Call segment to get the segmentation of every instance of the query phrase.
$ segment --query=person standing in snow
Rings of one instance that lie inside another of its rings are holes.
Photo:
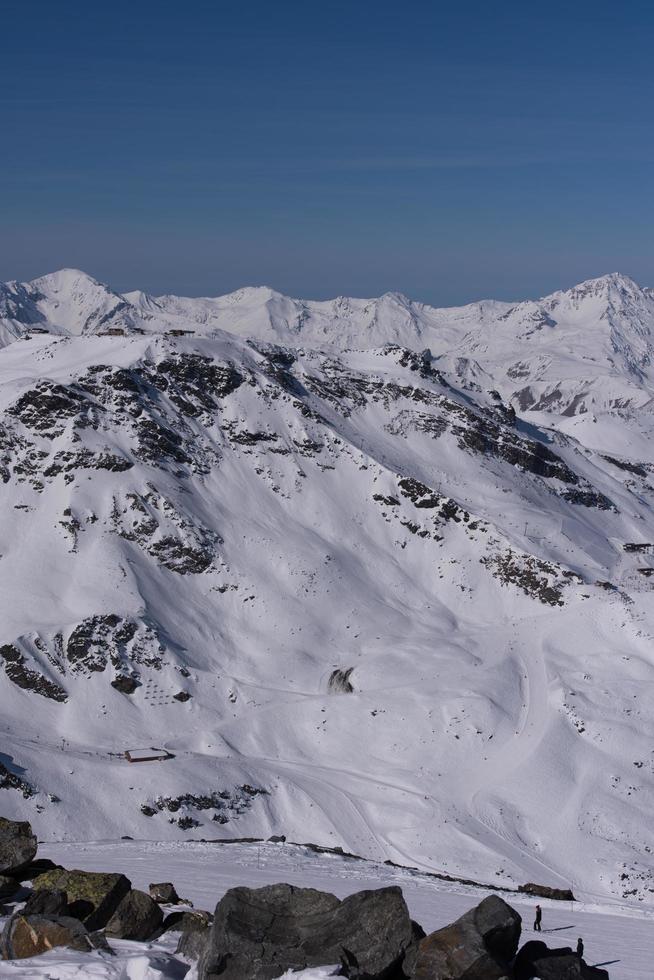
[[[536,905],[536,912],[534,926],[534,931],[542,932],[541,926],[542,912],[540,905]]]
[[[577,941],[577,947],[576,952],[579,959],[583,959],[584,946],[583,941],[580,936]]]

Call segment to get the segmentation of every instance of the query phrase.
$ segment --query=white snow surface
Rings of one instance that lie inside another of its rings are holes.
[[[437,880],[415,871],[328,855],[280,844],[224,844],[189,842],[138,842],[122,841],[44,845],[39,853],[67,866],[90,870],[116,870],[128,875],[134,886],[146,890],[151,881],[172,880],[181,896],[196,907],[211,910],[228,889],[239,885],[258,887],[280,881],[327,891],[341,898],[360,890],[400,885],[411,915],[428,933],[449,924],[491,893],[487,890]],[[543,910],[543,938],[550,947],[575,946],[578,935],[584,938],[586,963],[597,965],[604,964],[612,980],[650,980],[654,949],[654,933],[651,913],[631,907],[539,900]],[[174,953],[178,936],[174,935],[149,944],[111,940],[116,957],[100,953],[82,954],[60,949],[31,960],[0,963],[0,978],[49,977],[64,980],[80,977],[128,980],[194,980],[195,969]],[[532,930],[535,899],[520,895],[501,893],[523,918],[521,943],[537,937]],[[333,968],[319,968],[286,974],[304,980],[320,980],[333,974]]]
[[[583,902],[652,904],[651,814],[654,803],[653,635],[654,489],[652,350],[654,295],[623,276],[610,275],[530,304],[480,303],[458,310],[434,310],[393,294],[374,300],[296,301],[264,289],[245,289],[214,301],[118,294],[82,273],[68,270],[27,283],[0,285],[0,699],[0,813],[31,820],[42,839],[263,837],[276,834],[477,880],[514,886],[529,880],[573,889]],[[169,753],[164,761],[128,763],[126,751]],[[329,683],[334,671],[350,671],[349,682]]]

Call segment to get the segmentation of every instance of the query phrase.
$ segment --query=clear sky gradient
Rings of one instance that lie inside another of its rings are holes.
[[[0,106],[0,280],[30,278],[64,266],[79,266],[117,289],[216,295],[249,284],[266,284],[295,296],[376,295],[392,289],[440,306],[490,296],[507,299],[538,295],[608,271],[624,271],[648,286],[654,284],[654,5],[639,0],[550,2],[402,0],[241,0],[237,2],[194,0],[22,0],[1,5]]]

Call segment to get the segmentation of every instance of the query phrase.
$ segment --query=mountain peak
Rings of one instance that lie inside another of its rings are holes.
[[[632,295],[642,295],[646,292],[635,280],[623,273],[613,272],[602,276],[584,281],[565,291],[566,295],[573,295],[577,297],[592,295],[609,295],[617,293]]]
[[[36,278],[30,281],[29,285],[38,288],[48,287],[57,291],[73,289],[85,285],[92,287],[99,287],[109,292],[113,292],[110,288],[82,270],[74,268],[63,268]]]

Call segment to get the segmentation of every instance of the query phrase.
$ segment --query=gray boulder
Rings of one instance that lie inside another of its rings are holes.
[[[21,885],[19,883],[15,878],[3,875],[0,875],[0,899],[8,898],[15,894]]]
[[[28,821],[14,821],[0,817],[0,874],[5,875],[18,873],[33,861],[37,851],[37,840]]]
[[[569,948],[564,955],[549,956],[534,963],[534,976],[542,980],[608,980],[609,976],[608,972],[598,968],[590,967],[581,960]]]
[[[22,910],[22,914],[26,916],[31,915],[42,915],[57,916],[66,915],[68,910],[68,900],[66,892],[61,890],[52,890],[44,889],[39,891],[35,891],[30,894]]]
[[[117,938],[139,941],[145,941],[153,937],[163,922],[163,912],[157,903],[147,894],[141,890],[131,889],[121,900],[106,926],[105,930],[107,935]]]
[[[68,915],[80,919],[90,931],[102,928],[106,925],[121,901],[131,888],[131,882],[122,874],[98,872],[90,872],[58,868],[40,875],[33,880],[32,884],[35,891],[65,891],[68,899]]]
[[[0,940],[0,953],[4,959],[21,959],[39,955],[59,946],[63,946],[82,951],[87,951],[96,948],[96,944],[82,923],[75,918],[63,916],[42,916],[38,915],[28,916],[18,913],[12,917],[6,925]]]
[[[180,900],[174,885],[170,882],[162,882],[160,883],[151,883],[149,886],[149,893],[151,898],[156,902],[162,904],[177,904]]]
[[[229,890],[217,905],[208,943],[201,956],[198,969],[199,980],[269,980],[283,975],[287,970],[342,964],[345,976],[377,980],[403,976],[405,963],[410,976],[409,963],[416,958],[413,927],[400,889],[396,887],[360,892],[341,901],[329,893],[281,884],[256,889],[236,888]]]
[[[192,961],[197,961],[204,953],[209,941],[212,916],[206,912],[175,912],[168,916],[164,922],[163,932],[179,932],[180,936],[176,950],[177,953]]]
[[[32,881],[40,875],[48,871],[57,869],[61,867],[48,859],[42,858],[37,858],[24,867],[18,872],[12,872],[12,876],[21,882]]]
[[[517,950],[521,929],[521,916],[498,896],[490,896],[453,923],[429,935],[420,942],[415,967],[415,980],[501,980],[511,974],[509,965]]]
[[[203,930],[182,931],[176,949],[176,954],[182,956],[186,959],[192,961],[199,961],[206,953],[210,939],[210,933],[208,928]]]
[[[162,933],[169,932],[200,931],[208,929],[214,919],[211,913],[201,910],[185,911],[175,911],[166,916],[162,928]]]
[[[531,980],[536,977],[540,980],[609,980],[608,972],[599,968],[589,966],[568,947],[553,949],[549,949],[543,941],[531,940],[520,949],[514,964],[514,972],[515,980]]]

